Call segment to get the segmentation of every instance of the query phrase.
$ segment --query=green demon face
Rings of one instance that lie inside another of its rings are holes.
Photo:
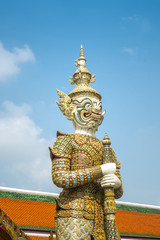
[[[75,123],[81,127],[86,128],[93,128],[96,130],[101,123],[103,119],[103,115],[105,114],[105,111],[102,115],[102,104],[97,98],[87,97],[82,97],[77,100],[75,100],[72,102],[76,105],[75,106],[73,110],[73,119]]]

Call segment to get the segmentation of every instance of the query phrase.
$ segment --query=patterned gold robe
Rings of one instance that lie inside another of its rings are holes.
[[[57,220],[61,218],[61,222],[57,226],[56,233],[62,237],[57,239],[87,239],[87,226],[86,229],[86,233],[82,234],[85,230],[79,233],[79,237],[67,238],[67,233],[65,233],[63,223],[69,219],[78,219],[80,225],[86,226],[88,221],[88,228],[92,228],[92,236],[96,239],[106,239],[105,234],[104,227],[103,204],[103,200],[104,194],[103,190],[100,185],[99,179],[103,176],[100,165],[103,164],[103,157],[105,153],[102,141],[101,141],[94,137],[88,135],[76,134],[64,134],[57,131],[57,138],[54,144],[53,148],[50,148],[52,163],[52,174],[53,182],[59,187],[63,189],[57,202],[57,208],[55,217]],[[118,198],[122,195],[122,187],[118,188],[120,189],[115,190],[115,197]],[[118,170],[116,173],[120,179],[120,177]],[[61,235],[65,234],[66,238]],[[76,231],[80,230],[80,226]]]

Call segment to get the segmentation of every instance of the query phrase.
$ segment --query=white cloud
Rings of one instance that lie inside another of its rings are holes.
[[[132,56],[137,54],[137,49],[131,48],[123,48],[122,51],[123,52],[127,53],[128,55]]]
[[[49,156],[49,152],[48,147],[52,144],[47,140],[41,137],[42,129],[36,125],[34,121],[28,116],[31,111],[31,107],[29,105],[25,104],[21,106],[17,106],[11,102],[4,102],[2,106],[4,108],[0,112],[0,160],[1,164],[0,173],[0,185],[4,185],[10,187],[30,189],[47,191],[52,189],[53,185],[51,179],[51,162]],[[55,191],[57,191],[55,187]]]
[[[143,17],[144,16],[132,15],[134,16],[122,17],[120,21],[120,25],[121,29],[125,30],[126,29],[132,29],[132,31],[140,31],[145,34],[145,33],[149,33],[152,29],[152,26],[149,20]]]
[[[31,49],[26,45],[25,44],[23,49],[14,47],[13,51],[8,51],[10,50],[5,49],[1,42],[0,43],[0,81],[5,81],[8,77],[19,73],[20,71],[20,64],[22,63],[29,62],[33,62],[35,61],[35,57]]]

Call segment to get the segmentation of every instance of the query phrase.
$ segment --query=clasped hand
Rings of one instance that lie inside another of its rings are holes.
[[[104,176],[101,179],[101,185],[103,188],[108,187],[113,187],[115,189],[119,188],[121,186],[121,182],[117,176],[115,175],[116,169],[116,164],[114,163],[108,163],[101,165],[102,172]]]

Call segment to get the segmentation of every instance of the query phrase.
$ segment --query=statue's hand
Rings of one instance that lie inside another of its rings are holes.
[[[121,185],[121,181],[119,179],[115,174],[111,173],[111,174],[104,175],[101,180],[101,182],[100,182],[102,187],[104,188],[105,187],[113,187],[115,189],[119,188]]]
[[[106,164],[102,164],[101,167],[101,168],[103,175],[114,173],[116,172],[116,164],[114,163],[104,163]]]

